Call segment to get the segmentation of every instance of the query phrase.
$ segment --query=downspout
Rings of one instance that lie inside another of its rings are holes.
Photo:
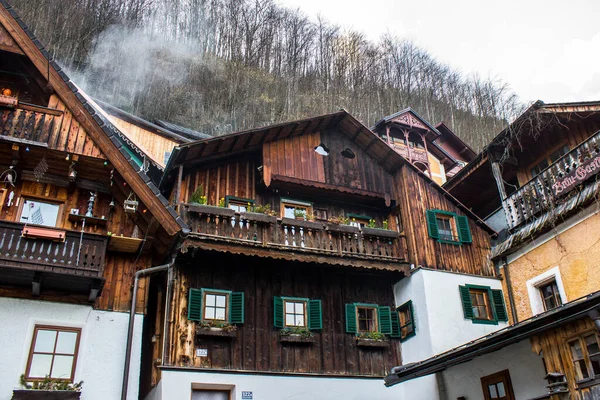
[[[121,400],[127,400],[127,393],[131,360],[131,352],[135,318],[135,311],[137,299],[137,293],[139,282],[139,278],[151,274],[167,270],[170,270],[175,262],[176,252],[170,262],[165,264],[160,265],[137,271],[134,276],[134,281],[131,308],[130,306],[129,321],[124,366],[121,395]]]
[[[502,257],[501,261],[502,263],[506,280],[508,295],[510,306],[511,312],[513,316],[513,324],[518,323],[518,317],[516,308],[513,295],[513,290],[509,272],[507,261],[506,257]]]

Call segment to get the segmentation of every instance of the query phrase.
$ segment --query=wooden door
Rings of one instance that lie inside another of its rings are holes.
[[[515,400],[515,398],[508,369],[481,378],[482,387],[485,400]]]

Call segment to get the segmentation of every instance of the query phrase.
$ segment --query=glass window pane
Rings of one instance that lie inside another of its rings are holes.
[[[304,319],[304,315],[297,315],[296,318],[296,326],[304,326],[305,324]]]
[[[38,354],[33,355],[29,373],[29,377],[38,378],[43,378],[50,375],[50,371],[52,360],[52,355]]]
[[[600,377],[600,354],[589,357],[591,358],[592,369],[596,377]]]
[[[495,399],[499,398],[498,397],[498,394],[496,388],[497,387],[493,384],[491,385],[488,386],[488,387],[490,398]]]
[[[68,332],[62,331],[64,332],[59,332],[58,337],[55,353],[71,354],[75,354],[75,348],[77,337],[77,332]]]
[[[304,303],[295,303],[295,313],[298,314],[304,314]]]
[[[54,351],[54,347],[56,339],[57,331],[45,330],[38,330],[37,333],[36,341],[34,349],[34,352],[38,352],[53,353]]]
[[[216,311],[215,315],[215,319],[221,320],[225,320],[225,309],[223,308],[217,308]]]
[[[205,313],[204,318],[207,319],[215,319],[215,308],[211,307],[206,307],[205,309]]]
[[[224,296],[218,295],[220,296],[215,296],[216,298],[216,305],[219,307],[225,307],[226,303],[226,296]]]
[[[589,373],[587,367],[585,363],[585,360],[580,360],[576,362],[576,369],[578,373],[582,380],[583,379],[589,378]]]
[[[295,325],[295,321],[294,316],[293,314],[286,314],[286,326],[293,326]]]
[[[579,340],[576,341],[571,343],[571,350],[573,357],[573,359],[579,359],[583,358],[583,354]]]
[[[294,303],[290,302],[286,302],[285,305],[285,309],[286,313],[290,313],[290,314],[294,312]]]
[[[216,299],[215,298],[216,296],[211,294],[207,294],[206,297],[206,305],[209,306],[215,306]]]
[[[504,383],[503,382],[499,382],[497,385],[498,396],[501,398],[506,396],[504,385]]]
[[[73,362],[73,356],[59,356],[55,356],[53,365],[52,369],[51,378],[70,379],[71,377],[71,370]]]
[[[294,213],[295,207],[286,205],[285,207],[284,205],[284,217],[289,218],[294,218]]]
[[[58,204],[46,203],[36,200],[25,200],[21,214],[20,222],[26,223],[47,226],[54,227],[57,221],[59,208],[60,208]]]
[[[600,349],[597,342],[596,337],[595,335],[592,335],[585,337],[586,347],[587,345],[588,354],[592,355],[593,354],[600,353]]]

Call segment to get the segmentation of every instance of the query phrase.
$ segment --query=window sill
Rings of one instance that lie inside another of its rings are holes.
[[[390,345],[389,340],[385,340],[363,339],[357,339],[356,342],[357,346],[362,347],[387,348]]]
[[[578,389],[590,388],[591,387],[600,385],[600,377],[596,377],[596,378],[587,379],[579,381],[576,384]]]
[[[454,245],[458,246],[462,246],[462,243],[457,241],[448,240],[442,239],[438,239],[438,242],[444,244]]]
[[[237,337],[237,329],[229,331],[224,330],[220,328],[202,328],[200,327],[196,329],[196,336],[210,336],[228,338],[233,338]]]
[[[308,344],[313,343],[316,341],[316,337],[314,335],[310,337],[304,337],[300,335],[291,334],[289,335],[280,335],[280,342],[285,343],[289,343]]]
[[[471,320],[473,324],[477,324],[492,325],[498,325],[498,321],[496,320],[491,320],[477,319],[473,319]]]
[[[14,389],[12,400],[76,400],[80,399],[81,392],[64,390],[38,390],[18,389]]]

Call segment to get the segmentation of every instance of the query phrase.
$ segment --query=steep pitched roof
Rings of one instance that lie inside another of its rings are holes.
[[[55,92],[72,111],[77,119],[107,158],[153,215],[169,235],[174,235],[188,227],[169,205],[168,201],[162,196],[156,186],[130,153],[130,149],[136,147],[124,146],[122,133],[101,115],[55,61],[51,60],[51,56],[41,43],[33,34],[6,0],[0,0],[0,23],[30,60],[38,71],[48,78],[48,84],[52,86]]]
[[[377,127],[383,123],[388,122],[404,114],[409,113],[413,114],[418,120],[426,126],[434,133],[438,136],[442,134],[432,125],[428,121],[422,117],[414,110],[410,107],[408,107],[395,113],[384,117],[375,123],[371,129],[371,130],[375,130]]]
[[[169,122],[161,120],[155,120],[156,124],[170,131],[175,133],[187,137],[188,141],[195,140],[199,140],[208,138],[212,137],[211,135],[199,132],[176,124]]]

